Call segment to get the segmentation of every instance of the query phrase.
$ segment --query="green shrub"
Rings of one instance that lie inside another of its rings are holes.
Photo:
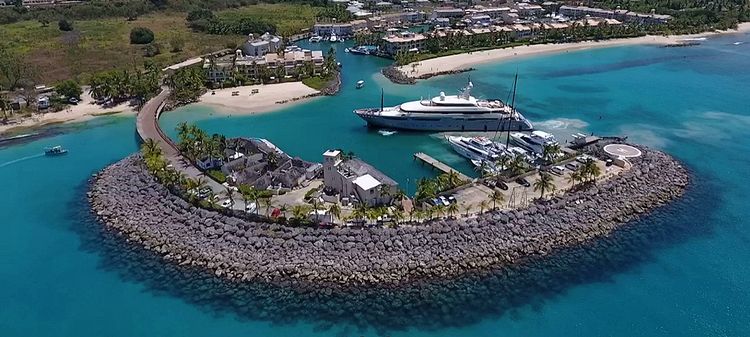
[[[226,175],[222,172],[219,170],[209,170],[205,172],[208,176],[220,183],[224,183],[226,180]]]
[[[73,26],[72,22],[70,22],[64,19],[62,19],[58,21],[58,26],[59,30],[64,31],[71,31],[74,29]]]
[[[79,99],[83,92],[80,85],[74,80],[67,80],[59,83],[55,86],[55,91],[60,95],[64,96],[68,98],[74,98]]]
[[[148,44],[154,41],[154,33],[150,29],[143,27],[136,27],[131,30],[130,35],[130,44]]]

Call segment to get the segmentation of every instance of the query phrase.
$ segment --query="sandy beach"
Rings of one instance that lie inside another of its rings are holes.
[[[509,60],[515,58],[547,54],[575,51],[598,48],[645,44],[666,45],[680,43],[694,39],[720,34],[742,33],[750,31],[750,23],[741,23],[736,30],[711,32],[689,35],[657,36],[645,36],[641,37],[595,41],[588,41],[572,43],[530,45],[511,48],[498,49],[453,55],[420,61],[399,68],[407,77],[416,78],[423,76],[429,76],[439,72],[463,70],[479,64]]]
[[[81,101],[76,105],[70,105],[65,109],[56,112],[38,113],[33,113],[30,117],[22,118],[16,123],[4,124],[0,124],[0,134],[15,130],[31,128],[51,124],[74,122],[82,122],[98,116],[117,114],[120,115],[131,115],[137,112],[134,106],[130,106],[128,102],[124,102],[118,105],[106,108],[96,104],[94,100],[89,93],[88,88],[84,87],[84,92],[81,96]]]
[[[219,111],[223,113],[242,114],[251,114],[267,112],[281,108],[292,104],[296,104],[307,100],[313,95],[319,94],[319,91],[309,87],[301,82],[289,82],[285,83],[262,85],[257,85],[220,89],[214,90],[210,90],[200,98],[200,102],[195,104],[215,107]],[[240,94],[234,96],[231,94],[236,91]],[[257,93],[253,94],[253,90],[257,90]]]

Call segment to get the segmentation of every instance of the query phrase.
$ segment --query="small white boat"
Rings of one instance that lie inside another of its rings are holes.
[[[739,41],[738,42],[734,42],[733,45],[739,45],[744,43],[740,41]]]
[[[397,131],[387,130],[379,130],[378,133],[384,136],[389,136],[394,134],[398,132]]]
[[[331,34],[330,39],[329,37],[329,41],[333,43],[338,42],[339,42],[339,41],[338,37],[334,34]]]
[[[45,155],[50,156],[54,156],[66,154],[68,151],[60,146],[56,146],[49,148],[45,148]]]
[[[350,49],[349,48],[345,48],[344,52],[345,50],[345,53],[349,53],[350,51]]]
[[[321,42],[322,38],[323,37],[315,35],[309,38],[309,42],[314,43],[316,43]]]
[[[365,82],[363,80],[359,80],[356,84],[356,88],[359,89],[363,87]]]

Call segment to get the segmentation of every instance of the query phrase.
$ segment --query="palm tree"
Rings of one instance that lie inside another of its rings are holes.
[[[354,212],[353,210],[352,215],[356,220],[363,220],[367,215],[369,211],[368,205],[364,203],[360,203],[355,206]]]
[[[496,161],[496,167],[498,167],[500,171],[508,169],[509,161],[510,163],[510,159],[509,155],[501,154]]]
[[[452,217],[460,211],[458,206],[457,203],[451,203],[446,209],[447,214]]]
[[[234,205],[235,201],[234,200],[234,190],[231,188],[227,186],[226,188],[225,186],[225,191],[221,191],[224,193],[222,193],[230,202],[230,208]]]
[[[443,217],[446,212],[446,206],[442,205],[444,204],[440,204],[434,207],[435,214],[436,213],[441,218]]]
[[[297,219],[297,221],[301,221],[305,219],[309,213],[310,211],[310,205],[299,204],[298,205],[294,205],[292,208],[292,215],[294,219]]]
[[[279,208],[279,210],[282,215],[282,216],[286,218],[287,214],[287,212],[289,209],[287,204],[282,204]]]
[[[580,170],[578,170],[570,172],[567,178],[567,182],[571,184],[570,190],[571,188],[572,190],[581,179],[581,175],[579,171]]]
[[[504,195],[499,191],[495,190],[490,197],[493,203],[493,210],[496,210],[497,208],[497,203],[500,202],[502,203],[504,200]]]
[[[597,177],[601,175],[601,170],[599,166],[597,165],[595,160],[591,158],[588,158],[585,162],[581,168],[582,172],[584,172],[584,176],[586,176],[591,182],[595,181]]]
[[[256,206],[255,209],[255,214],[259,214],[260,205],[259,202],[260,197],[261,199],[261,195],[260,191],[252,187],[247,190],[243,192],[243,198],[247,198],[247,200],[250,200],[254,202]]]
[[[393,211],[392,210],[391,217],[395,220],[396,224],[399,224],[405,219],[404,212],[398,209],[397,209]]]
[[[515,155],[509,164],[509,168],[514,176],[522,173],[526,170],[527,164],[524,158],[520,155]]]
[[[474,206],[471,204],[465,204],[464,203],[463,208],[465,212],[465,216],[468,217],[472,207]]]
[[[460,178],[457,172],[453,170],[451,170],[447,175],[447,181],[448,185],[452,188],[461,185],[463,182]]]
[[[544,198],[545,191],[549,191],[554,190],[555,187],[552,176],[546,172],[539,172],[539,178],[533,183],[534,191],[540,191],[540,199]]]
[[[543,147],[543,158],[546,162],[550,163],[554,162],[555,158],[558,156],[561,151],[560,145],[558,144],[545,144]]]
[[[335,220],[333,219],[339,219],[341,216],[341,209],[339,205],[335,203],[329,207],[328,211],[332,216],[332,220],[335,224]]]
[[[480,202],[479,206],[480,210],[480,215],[482,212],[483,214],[485,210],[488,209],[488,204],[486,200],[484,200]]]
[[[259,199],[260,203],[264,206],[265,211],[265,215],[268,216],[270,214],[270,210],[273,206],[272,198],[268,197],[264,197]]]
[[[141,148],[143,152],[145,157],[152,156],[159,156],[162,154],[161,149],[158,145],[158,144],[154,139],[150,138],[149,138],[145,140],[141,146]]]
[[[432,220],[436,211],[435,208],[436,207],[430,207],[424,210],[424,218],[427,220]]]

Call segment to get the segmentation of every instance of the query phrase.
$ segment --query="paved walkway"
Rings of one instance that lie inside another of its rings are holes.
[[[142,140],[153,139],[161,149],[163,154],[173,167],[190,178],[197,179],[201,177],[206,181],[206,185],[210,187],[215,195],[224,196],[226,189],[224,186],[205,175],[196,167],[182,156],[179,151],[176,144],[166,135],[160,127],[158,121],[162,111],[163,106],[171,92],[168,88],[163,87],[161,92],[155,97],[148,101],[137,114],[136,127],[139,136]],[[233,209],[244,210],[245,206],[240,193],[235,193],[234,198],[235,204]]]

